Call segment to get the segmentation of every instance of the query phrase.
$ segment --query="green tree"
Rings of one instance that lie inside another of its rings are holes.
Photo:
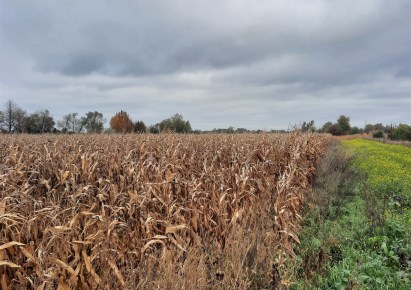
[[[370,124],[366,124],[365,128],[364,129],[366,133],[369,133],[375,130],[374,127],[374,125]]]
[[[301,126],[301,130],[302,132],[315,131],[314,120],[309,121],[311,122],[306,122],[304,121]]]
[[[329,127],[327,132],[333,134],[331,135],[339,136],[343,135],[343,132],[340,125],[338,123],[334,123],[336,124],[333,124],[330,128]]]
[[[226,133],[231,134],[235,133],[235,130],[233,126],[231,126],[226,129]]]
[[[179,114],[175,114],[175,115],[169,118],[164,120],[159,123],[159,128],[160,132],[164,132],[171,131],[177,133],[188,133],[192,131],[191,125],[189,121],[184,121],[183,116]]]
[[[25,132],[33,134],[50,133],[53,131],[55,123],[53,118],[48,110],[42,110],[44,111],[39,111],[32,114],[26,117],[24,123],[24,130]]]
[[[85,116],[81,118],[80,123],[84,124],[84,128],[87,130],[87,133],[100,133],[103,131],[105,119],[103,118],[103,114],[97,111],[91,112],[91,111],[85,114]]]
[[[390,139],[395,140],[407,140],[411,141],[411,126],[410,126],[406,124],[400,124],[398,127],[393,130],[393,131],[389,136]]]
[[[382,123],[379,123],[375,124],[367,124],[364,129],[367,133],[369,133],[373,131],[383,131],[387,128],[384,127]]]
[[[136,121],[133,126],[134,128],[134,132],[137,133],[145,133],[147,132],[147,128],[144,122],[142,121]]]
[[[236,131],[236,133],[246,133],[249,131],[245,128],[237,128]]]
[[[352,135],[361,133],[361,129],[355,126],[353,127],[352,127],[349,133],[350,134]]]
[[[322,127],[321,132],[324,133],[330,133],[329,130],[333,125],[333,123],[329,121],[325,123]]]
[[[341,130],[342,134],[343,135],[344,135],[348,134],[351,128],[350,123],[350,118],[346,116],[342,115],[338,118],[337,123]]]
[[[157,124],[149,126],[149,132],[153,134],[158,134],[160,133],[159,124]]]
[[[373,134],[373,138],[383,138],[384,136],[384,135],[383,131],[379,130],[375,131]]]

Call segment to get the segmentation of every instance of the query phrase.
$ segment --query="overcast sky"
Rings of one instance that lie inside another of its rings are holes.
[[[64,114],[72,112],[84,113],[96,110],[102,112],[108,120],[118,110],[126,110],[134,120],[142,120],[147,124],[154,124],[179,112],[196,129],[225,128],[229,126],[253,129],[286,129],[290,125],[313,119],[318,127],[328,120],[335,121],[341,113],[350,116],[353,125],[362,126],[366,123],[411,123],[411,1],[345,0],[338,1],[320,0],[301,1],[241,0],[174,1],[138,0],[36,1],[0,0],[0,100],[3,104],[10,98],[30,113],[47,107],[58,121]]]

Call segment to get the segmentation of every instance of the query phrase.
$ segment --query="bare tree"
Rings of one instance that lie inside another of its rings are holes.
[[[6,102],[4,108],[4,123],[9,133],[12,131],[12,127],[13,128],[15,123],[14,114],[15,108],[18,106],[12,101],[10,100]]]
[[[0,113],[0,131],[4,130],[3,129],[4,121],[4,114],[1,110]]]
[[[79,133],[84,129],[84,125],[85,125],[83,118],[77,118],[78,114],[79,113],[70,113],[62,117],[64,118],[60,121],[58,121],[57,126],[62,129],[62,132],[66,132]]]
[[[22,132],[23,128],[24,118],[26,114],[27,113],[16,104],[12,101],[10,100],[5,103],[4,107],[3,116],[3,123],[10,134],[13,130],[14,130],[18,132]]]
[[[20,133],[24,132],[25,125],[27,114],[27,112],[21,108],[18,107],[15,111],[14,113],[15,123],[14,127],[14,131]]]

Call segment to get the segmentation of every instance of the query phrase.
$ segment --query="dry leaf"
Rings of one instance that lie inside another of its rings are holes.
[[[119,270],[115,263],[109,260],[109,264],[110,266],[114,271],[122,286],[124,286],[125,285],[125,281],[123,276],[121,272]]]
[[[25,246],[25,244],[19,242],[13,241],[11,242],[9,242],[0,246],[0,250],[1,250],[14,246],[14,245],[19,246]]]
[[[0,266],[4,266],[3,265],[7,266],[11,268],[18,268],[22,267],[12,262],[8,261],[6,261],[2,260],[1,262],[0,260]]]

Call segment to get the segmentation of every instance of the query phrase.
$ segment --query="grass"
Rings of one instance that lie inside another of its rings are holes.
[[[403,146],[385,144],[368,140],[343,140],[344,147],[334,144],[320,164],[314,192],[308,204],[300,236],[301,243],[298,249],[299,253],[296,264],[292,265],[296,273],[297,282],[291,288],[298,289],[408,289],[411,282],[411,232],[410,188],[411,184],[411,149]]]

